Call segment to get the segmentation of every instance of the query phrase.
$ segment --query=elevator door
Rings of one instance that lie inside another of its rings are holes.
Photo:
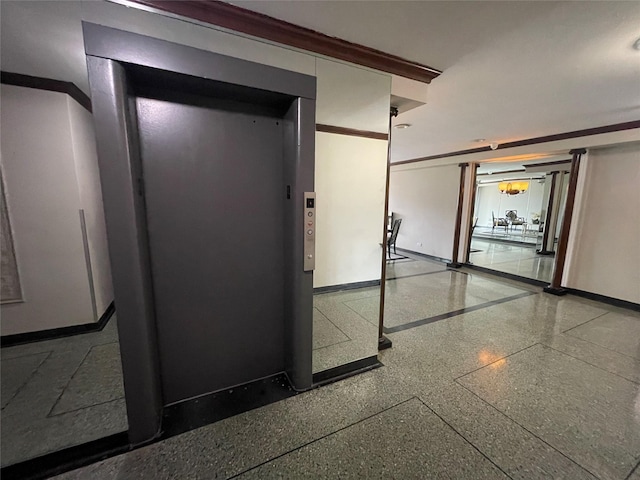
[[[181,103],[139,97],[136,101],[141,153],[161,370],[165,404],[230,387],[283,371],[283,209],[286,189],[283,184],[283,136],[281,119],[258,113],[247,105],[202,107],[209,101]]]

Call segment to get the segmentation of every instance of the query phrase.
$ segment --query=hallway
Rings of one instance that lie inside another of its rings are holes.
[[[284,478],[371,478],[532,479],[543,478],[640,480],[640,313],[572,296],[557,297],[542,293],[539,288],[470,271],[449,271],[443,264],[413,257],[390,264],[387,286],[387,333],[394,347],[379,354],[383,367],[162,441],[57,477],[61,479]],[[368,321],[371,298],[352,298],[348,306]]]

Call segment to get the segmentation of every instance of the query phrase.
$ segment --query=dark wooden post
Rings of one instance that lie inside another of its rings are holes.
[[[458,268],[462,266],[458,261],[459,248],[462,218],[464,195],[464,186],[466,173],[467,163],[462,163],[458,165],[461,167],[460,174],[460,179],[458,203],[455,228],[453,244],[452,261],[446,265],[451,268]]]
[[[551,172],[551,180],[550,193],[549,198],[548,205],[544,221],[544,226],[542,246],[540,250],[536,252],[541,255],[550,255],[554,253],[553,246],[551,250],[547,250],[550,232],[554,229],[550,221],[553,217],[552,212],[553,207],[556,188],[557,182],[556,184],[558,172]]]
[[[465,263],[469,263],[470,254],[473,229],[474,218],[475,208],[476,199],[478,191],[477,175],[477,170],[478,164],[473,162],[470,166],[469,171],[473,187],[471,190],[472,197],[470,203],[470,209],[468,227],[468,235],[466,247],[465,258]]]
[[[575,149],[570,151],[572,155],[571,170],[564,215],[555,259],[554,270],[552,280],[549,286],[544,288],[544,291],[556,295],[565,295],[567,292],[561,285],[565,262],[570,230],[570,226],[573,213],[581,156],[586,153],[586,149]]]
[[[395,107],[391,107],[389,119],[388,138],[387,166],[386,175],[386,183],[384,209],[382,251],[381,281],[380,290],[378,344],[378,350],[382,350],[393,347],[391,340],[384,336],[384,311],[385,301],[386,279],[387,247],[387,226],[389,195],[390,173],[391,138],[392,126],[392,118],[398,115],[398,109]]]

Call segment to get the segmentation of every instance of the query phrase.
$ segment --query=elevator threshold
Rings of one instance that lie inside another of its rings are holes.
[[[287,376],[283,372],[271,376],[227,389],[171,404],[164,408],[163,415],[161,440],[237,415],[291,397],[298,393],[293,389]]]

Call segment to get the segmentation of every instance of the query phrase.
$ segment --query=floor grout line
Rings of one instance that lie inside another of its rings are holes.
[[[59,402],[62,397],[80,368],[85,361],[91,351],[93,347],[92,345],[87,351],[83,358],[79,363],[73,374],[70,377],[65,386],[62,390],[60,394],[53,404],[51,408],[47,414],[45,418],[49,418],[51,415],[54,409]]]
[[[106,404],[115,402],[121,400],[125,400],[125,395],[114,399],[101,402],[87,406],[78,408],[47,416],[46,418],[53,418],[87,409]]]
[[[591,363],[581,358],[575,356],[551,346],[544,343],[540,344],[557,352],[568,356],[584,363],[598,369],[628,381],[632,383],[640,385],[640,381],[632,380],[621,375],[615,372],[610,371],[597,365]],[[574,338],[576,337],[571,337]]]
[[[328,345],[312,349],[313,352],[319,351],[324,349],[328,348],[345,343],[355,341],[349,338],[348,339]]]
[[[438,315],[387,328],[384,328],[384,333],[390,334],[411,329],[451,318],[476,311],[505,303],[538,294],[540,292],[531,292],[527,291],[522,293],[483,303],[448,312]]]
[[[386,281],[398,280],[402,279],[415,277],[434,274],[447,272],[452,271],[448,269],[444,269],[442,270],[434,271],[422,273],[413,274],[409,275],[399,276],[387,278]]]
[[[492,464],[509,478],[513,480],[511,475],[510,475],[487,455],[483,452],[472,442],[448,422],[439,414],[432,408],[423,400],[418,396],[418,400],[430,411],[458,435],[474,449],[479,453]]]
[[[505,360],[505,359],[522,352],[526,350],[541,344],[539,341],[535,343],[530,345],[495,360],[471,371],[454,378],[453,381],[456,381],[466,376],[476,372],[489,366],[495,363]]]
[[[638,461],[638,462],[631,470],[624,480],[629,480],[634,473],[636,471],[640,471],[640,461]]]
[[[23,358],[27,356],[40,355],[44,353],[48,353],[42,361],[38,364],[27,378],[16,391],[7,402],[5,406],[1,410],[5,410],[18,395],[22,390],[32,379],[40,368],[52,355],[53,351],[43,352],[37,354],[27,355],[20,357],[14,357],[17,358]]]
[[[318,312],[322,314],[327,321],[328,321],[337,329],[349,340],[354,340],[348,335],[339,327],[323,312],[317,307],[314,307]],[[341,342],[336,342],[339,343],[343,343]]]
[[[640,361],[640,359],[612,349],[607,347],[585,339],[576,336],[569,333],[563,333],[566,335],[572,338],[580,340],[607,350],[609,351],[637,361]]]
[[[531,435],[536,438],[543,443],[553,450],[557,452],[577,466],[591,475],[596,479],[601,478],[592,472],[588,469],[577,462],[566,454],[535,434],[527,428],[505,413],[490,403],[472,390],[467,387],[459,382],[455,378],[454,382],[478,398],[484,403],[520,427]]]
[[[415,399],[419,400],[419,398],[414,395],[409,398],[391,406],[387,407],[376,413],[372,414],[353,423],[340,428],[332,432],[326,434],[316,439],[310,441],[288,451],[278,455],[256,465],[231,476],[226,478],[229,480],[240,476],[250,471],[251,471],[301,449],[307,446],[318,442],[326,438],[370,419]]]
[[[561,332],[561,333],[565,334],[570,331],[574,329],[587,324],[601,317],[610,313],[612,312],[605,312],[601,314],[584,322],[574,326],[568,329]]]

